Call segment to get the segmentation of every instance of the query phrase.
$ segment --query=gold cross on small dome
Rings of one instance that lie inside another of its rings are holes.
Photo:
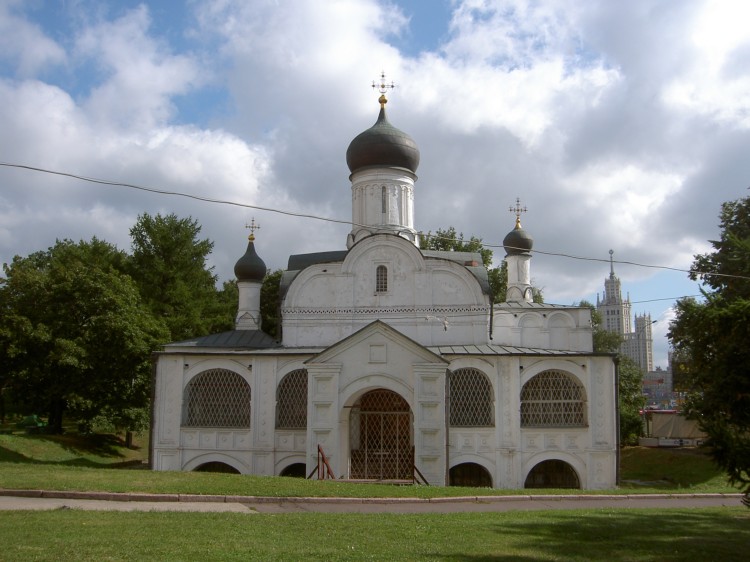
[[[520,217],[522,212],[527,212],[527,208],[525,206],[521,207],[520,198],[516,198],[515,206],[508,207],[511,213],[515,213],[516,217],[516,228],[521,228]]]
[[[251,231],[251,233],[248,237],[249,241],[254,241],[255,239],[254,233],[255,231],[261,229],[260,225],[256,224],[256,223],[253,217],[250,224],[246,224],[245,227]]]
[[[385,95],[388,90],[397,87],[391,80],[390,84],[386,84],[386,76],[384,71],[381,71],[380,80],[379,82],[373,81],[372,84],[372,88],[377,90],[381,95],[379,99],[381,106],[383,106],[387,103],[387,99]]]

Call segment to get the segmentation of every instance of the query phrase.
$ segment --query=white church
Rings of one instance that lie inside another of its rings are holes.
[[[352,191],[352,227],[343,250],[290,256],[281,280],[280,342],[261,332],[260,295],[266,266],[256,252],[253,234],[235,269],[240,294],[234,330],[166,345],[156,356],[150,461],[154,470],[224,470],[245,474],[326,477],[376,481],[409,480],[437,485],[461,485],[503,488],[564,488],[601,489],[615,487],[617,454],[615,372],[613,356],[594,353],[589,308],[533,303],[530,271],[532,239],[516,218],[515,228],[504,238],[508,276],[507,302],[492,303],[486,270],[478,253],[420,250],[414,216],[419,149],[413,139],[387,121],[383,95],[377,123],[354,138],[346,152]]]

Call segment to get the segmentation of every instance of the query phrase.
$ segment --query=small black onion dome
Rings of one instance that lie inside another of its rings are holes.
[[[254,246],[254,236],[250,235],[248,245],[245,254],[237,261],[234,267],[234,272],[238,281],[253,281],[262,282],[266,274],[267,270],[266,265],[256,252]]]
[[[521,227],[520,220],[517,219],[515,228],[504,237],[503,244],[507,255],[516,255],[528,253],[533,248],[533,238]]]
[[[420,153],[415,141],[407,134],[391,125],[386,116],[385,109],[386,99],[381,95],[381,108],[377,121],[372,127],[361,133],[351,141],[346,154],[347,165],[352,173],[364,167],[381,166],[405,168],[415,174],[419,164]]]

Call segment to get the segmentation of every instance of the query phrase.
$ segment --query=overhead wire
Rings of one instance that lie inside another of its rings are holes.
[[[239,202],[213,198],[175,191],[153,188],[131,183],[95,178],[73,173],[54,170],[23,164],[4,162],[0,161],[0,166],[20,169],[70,178],[92,183],[116,187],[123,187],[161,195],[181,197],[208,203],[220,204],[252,209],[300,218],[304,218],[345,225],[372,228],[372,225],[364,225],[352,221],[337,219],[306,213],[297,212]],[[532,253],[563,258],[604,263],[613,263],[638,267],[674,271],[703,277],[710,276],[750,280],[750,276],[698,271],[693,269],[686,269],[621,260],[613,260],[580,256],[559,252],[554,252],[532,249]],[[417,235],[436,238],[452,242],[463,242],[463,240],[419,231]],[[522,249],[504,245],[488,243],[478,239],[481,245],[488,248],[499,248]]]

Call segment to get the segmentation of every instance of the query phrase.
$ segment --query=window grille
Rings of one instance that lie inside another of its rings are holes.
[[[409,404],[395,392],[383,389],[376,389],[363,395],[353,406],[350,415],[350,477],[358,479],[410,479],[413,475],[414,460],[413,453],[413,421]]]
[[[562,371],[550,370],[537,374],[523,386],[521,393],[521,427],[578,427],[585,426],[585,392],[583,387],[571,376]]]
[[[449,412],[449,425],[455,427],[494,427],[492,386],[486,375],[477,369],[473,368],[464,368],[448,372]]]
[[[384,293],[388,291],[387,267],[383,265],[379,265],[376,269],[376,293]]]
[[[211,427],[250,428],[251,412],[251,387],[238,373],[225,369],[212,369],[199,374],[190,381],[185,390],[183,405],[183,427]]]
[[[276,429],[305,429],[307,425],[307,407],[308,373],[304,368],[287,373],[278,385],[277,393],[276,424]]]

